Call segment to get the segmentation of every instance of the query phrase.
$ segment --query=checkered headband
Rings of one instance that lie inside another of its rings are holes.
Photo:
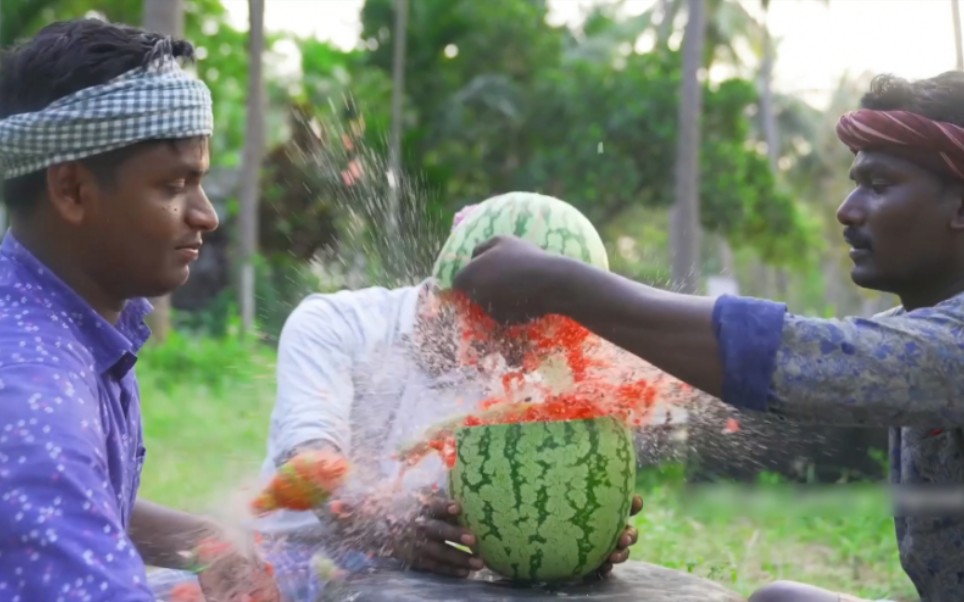
[[[173,58],[169,57],[148,67],[131,70],[104,84],[90,87],[56,100],[40,111],[13,115],[0,121],[0,169],[4,178],[14,178],[63,162],[82,159],[146,140],[183,138],[211,134],[213,130],[213,115],[210,91],[204,83],[185,72]]]

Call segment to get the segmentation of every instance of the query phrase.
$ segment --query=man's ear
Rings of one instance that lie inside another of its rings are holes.
[[[48,199],[55,212],[65,221],[72,224],[80,224],[89,213],[92,194],[96,191],[97,183],[93,174],[78,161],[70,161],[49,167],[46,171],[46,188]]]

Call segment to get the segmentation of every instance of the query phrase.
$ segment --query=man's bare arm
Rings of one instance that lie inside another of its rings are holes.
[[[707,297],[674,293],[643,285],[617,275],[594,269],[580,262],[561,258],[554,262],[554,269],[561,274],[553,279],[559,283],[557,290],[548,293],[548,312],[563,314],[582,324],[600,336],[642,358],[668,373],[718,398],[723,391],[723,367],[720,347],[713,323],[715,299]]]
[[[184,570],[190,569],[191,560],[189,555],[203,538],[217,535],[218,529],[214,523],[198,516],[179,511],[139,498],[135,503],[128,532],[146,564],[157,567]]]

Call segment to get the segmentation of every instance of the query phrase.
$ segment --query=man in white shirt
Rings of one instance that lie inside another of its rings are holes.
[[[455,329],[435,297],[431,278],[416,285],[389,290],[381,287],[307,296],[288,318],[280,337],[277,372],[277,398],[271,421],[267,456],[263,465],[263,477],[270,478],[284,461],[305,448],[332,448],[350,457],[363,498],[377,506],[360,519],[357,509],[347,521],[329,520],[310,512],[279,511],[259,521],[259,530],[286,540],[325,541],[324,547],[337,557],[337,547],[351,547],[352,551],[391,557],[412,568],[463,577],[483,566],[479,557],[445,544],[460,541],[470,548],[475,544],[472,534],[456,525],[458,506],[441,494],[428,500],[420,499],[421,512],[401,511],[397,522],[372,526],[371,516],[389,517],[395,509],[412,502],[419,491],[447,491],[447,471],[435,454],[408,468],[392,457],[404,443],[414,440],[439,421],[473,409],[484,394],[455,362]],[[628,558],[628,547],[636,541],[636,530],[628,528],[602,573]],[[634,515],[641,509],[642,501],[637,496],[632,507]],[[456,215],[455,228],[471,207]],[[371,495],[372,488],[386,495]]]

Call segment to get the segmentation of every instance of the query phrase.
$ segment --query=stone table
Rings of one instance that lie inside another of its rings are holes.
[[[574,598],[602,602],[746,602],[744,598],[711,581],[687,573],[637,561],[630,561],[616,566],[608,579],[590,584],[570,586],[558,591],[535,588],[514,587],[490,573],[483,573],[466,581],[416,572],[386,569],[354,576],[340,582],[329,583],[319,602],[511,602],[522,600],[534,602]]]

